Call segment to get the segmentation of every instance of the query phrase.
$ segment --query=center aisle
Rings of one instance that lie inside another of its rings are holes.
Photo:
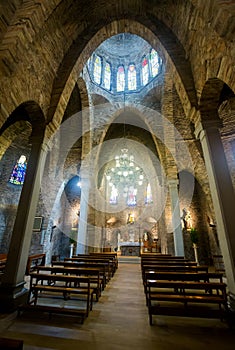
[[[57,315],[53,315],[51,320],[45,315],[28,313],[10,322],[6,327],[5,331],[0,333],[2,337],[24,339],[24,350],[132,350],[206,350],[210,349],[217,350],[234,350],[235,333],[219,320],[208,320],[171,317],[155,317],[153,327],[149,326],[148,315],[141,277],[140,263],[119,263],[119,267],[114,276],[106,287],[101,296],[99,302],[95,302],[93,308],[88,317],[82,325],[73,317]]]

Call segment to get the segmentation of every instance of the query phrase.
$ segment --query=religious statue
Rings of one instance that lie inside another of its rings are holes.
[[[191,229],[192,227],[192,222],[191,215],[190,211],[189,211],[184,208],[183,209],[183,214],[181,218],[183,221],[183,228],[186,229]]]
[[[152,242],[153,240],[151,232],[147,231],[144,231],[143,239],[144,247],[145,248],[149,249],[150,247],[151,249]]]

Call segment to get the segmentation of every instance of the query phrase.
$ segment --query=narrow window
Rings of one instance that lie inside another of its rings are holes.
[[[142,62],[142,79],[143,85],[146,85],[148,83],[149,79],[149,72],[148,61],[146,57],[145,57]]]
[[[16,185],[22,185],[24,182],[26,171],[27,166],[26,157],[23,155],[21,155],[19,159],[16,163],[13,169],[10,177],[9,182]]]
[[[110,201],[109,199],[110,204],[117,204],[118,202],[118,192],[117,188],[113,185],[111,190]]]
[[[94,63],[94,72],[93,70],[94,81],[98,84],[102,83],[101,82],[101,77],[102,65],[101,58],[98,56],[97,55]]]
[[[136,69],[134,64],[130,64],[128,70],[128,90],[136,90]]]
[[[106,62],[104,72],[104,87],[108,90],[110,90],[111,84],[111,68],[110,64]]]
[[[153,202],[152,197],[151,187],[149,183],[148,184],[146,190],[145,200],[145,204],[151,204]]]
[[[159,60],[158,53],[153,49],[152,49],[150,54],[151,70],[152,76],[155,77],[159,72]]]
[[[117,75],[117,90],[118,92],[123,91],[124,91],[125,87],[125,73],[124,68],[123,66],[119,66],[118,68]]]
[[[129,189],[127,199],[127,205],[130,206],[136,206],[137,204],[137,199],[136,197],[137,193],[137,189],[135,189],[132,185]]]

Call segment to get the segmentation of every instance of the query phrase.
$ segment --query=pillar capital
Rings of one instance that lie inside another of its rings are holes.
[[[222,126],[222,121],[219,119],[215,119],[217,120],[198,120],[195,124],[195,134],[196,138],[202,139],[201,138],[203,134],[203,131],[213,130],[217,130],[221,128],[223,125]]]
[[[179,180],[177,179],[168,179],[167,182],[168,186],[171,187],[177,187],[179,184]]]

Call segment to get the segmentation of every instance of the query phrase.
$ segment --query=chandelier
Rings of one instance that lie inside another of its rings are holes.
[[[130,188],[134,188],[134,191],[137,192],[137,185],[142,186],[145,179],[145,175],[143,169],[138,166],[134,159],[134,155],[130,155],[127,148],[122,148],[120,154],[115,156],[114,164],[107,169],[105,175],[110,187],[117,189],[122,185],[124,198],[126,197]]]

